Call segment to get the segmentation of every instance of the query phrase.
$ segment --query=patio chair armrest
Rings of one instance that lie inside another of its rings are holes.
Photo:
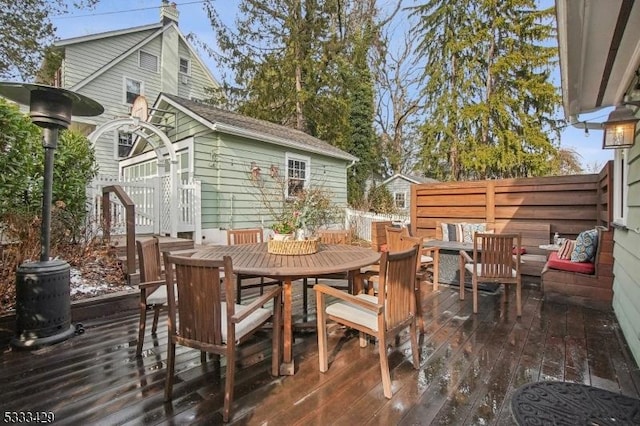
[[[141,290],[152,287],[157,287],[161,285],[166,285],[166,281],[167,280],[164,279],[160,280],[143,282],[139,283],[138,286]]]
[[[473,260],[466,251],[462,250],[459,251],[460,256],[464,259],[466,263],[473,263]]]
[[[240,313],[235,313],[231,318],[231,322],[237,323],[241,321],[247,317],[253,312],[262,307],[267,303],[273,299],[277,299],[273,303],[278,303],[278,299],[281,295],[282,291],[281,287],[276,287],[266,292],[251,303]]]
[[[355,296],[344,292],[338,289],[333,288],[328,285],[322,283],[314,285],[314,290],[318,293],[325,295],[329,295],[344,301],[358,306],[364,309],[366,309],[378,314],[383,312],[383,305],[379,304],[375,304],[367,301]]]
[[[431,246],[427,246],[429,247],[423,247],[421,253],[421,254],[426,255],[433,257],[439,253],[439,247]]]

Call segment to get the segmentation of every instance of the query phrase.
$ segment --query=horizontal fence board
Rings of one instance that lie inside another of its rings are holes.
[[[611,219],[612,180],[610,160],[599,174],[491,180],[485,181],[433,183],[412,185],[411,198],[411,225],[413,233],[429,238],[435,237],[436,223],[441,221],[462,222],[536,221],[550,224],[551,235],[557,231],[562,237],[575,238],[580,232],[598,225],[608,226]]]
[[[546,194],[533,192],[533,193],[524,192],[495,194],[495,202],[496,206],[501,205],[547,205],[560,206],[581,204],[584,205],[594,205],[598,203],[599,199],[597,195],[594,191],[589,191],[571,192],[562,191]]]
[[[486,206],[486,196],[483,192],[482,194],[449,195],[438,195],[427,197],[423,197],[418,200],[418,207],[436,207],[459,206]]]
[[[417,207],[417,217],[432,217],[467,218],[471,217],[484,218],[486,214],[486,210],[485,206],[477,207],[479,206],[449,206],[445,207]]]

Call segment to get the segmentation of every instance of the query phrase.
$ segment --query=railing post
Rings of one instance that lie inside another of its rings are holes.
[[[201,216],[202,212],[201,197],[201,181],[194,181],[193,198],[193,205],[194,227],[195,225],[194,233],[194,237],[195,243],[199,245],[202,244],[202,225]]]
[[[109,193],[112,192],[117,196],[125,208],[126,214],[126,238],[127,274],[129,278],[136,273],[135,258],[135,205],[128,195],[124,191],[121,186],[115,185],[103,187],[103,216],[106,211],[105,223],[106,223],[105,229],[110,231],[110,206]],[[111,232],[105,232],[107,236]]]
[[[103,240],[105,244],[109,244],[110,242],[111,218],[109,192],[110,187],[106,186],[102,190],[102,210],[103,232]]]

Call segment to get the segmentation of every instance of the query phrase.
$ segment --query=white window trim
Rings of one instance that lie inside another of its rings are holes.
[[[179,56],[178,69],[179,73],[183,75],[191,76],[192,64],[192,62],[190,58],[181,56],[180,58]],[[187,72],[185,73],[181,71],[180,62],[182,60],[186,60],[188,65],[187,68]]]
[[[116,135],[115,152],[115,156],[117,159],[128,158],[126,157],[120,157],[119,155],[120,137],[119,139],[120,133],[130,133],[131,135],[132,142],[131,149],[135,143],[136,138],[137,136],[135,133],[131,132],[124,128],[120,128],[115,131]]]
[[[615,150],[614,156],[613,185],[614,190],[613,197],[613,213],[614,223],[626,226],[629,213],[628,198],[628,180],[629,166],[628,162],[629,154],[629,148]]]
[[[150,151],[132,157],[120,160],[119,165],[119,176],[124,176],[124,168],[140,163],[144,163],[157,158],[155,150]],[[176,154],[180,151],[187,149],[189,153],[189,172],[191,176],[194,176],[194,158],[195,158],[193,146],[194,146],[194,140],[193,136],[172,144],[176,153]],[[160,149],[160,153],[163,159],[167,152],[166,148],[163,145]],[[157,174],[161,174],[159,172],[160,166],[158,166]]]
[[[407,207],[407,195],[406,191],[395,191],[393,194],[394,202],[394,206],[397,208],[402,209],[406,209]],[[402,194],[404,197],[404,204],[402,207],[398,207],[397,205],[396,194]]]
[[[160,63],[158,55],[152,53],[141,49],[138,52],[138,67],[143,70],[147,72],[152,72],[156,74],[159,74],[160,70]],[[156,70],[154,71],[148,69],[141,66],[141,57],[142,53],[152,56],[156,58]]]
[[[311,159],[309,156],[305,156],[297,154],[287,152],[285,155],[285,164],[284,177],[287,183],[284,189],[286,198],[291,198],[288,193],[288,181],[289,177],[288,175],[289,165],[288,167],[289,160],[294,160],[301,161],[306,163],[306,174],[303,185],[303,189],[308,189],[310,185],[311,173]]]
[[[123,104],[130,106],[132,105],[132,103],[128,103],[127,100],[127,80],[131,80],[140,83],[140,94],[138,95],[144,95],[145,91],[144,90],[144,81],[136,78],[125,76],[123,76],[123,93],[122,91],[123,96],[122,101],[123,99]]]

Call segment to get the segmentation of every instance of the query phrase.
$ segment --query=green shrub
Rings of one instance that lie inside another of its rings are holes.
[[[0,312],[13,306],[15,294],[15,271],[17,266],[26,260],[39,260],[40,248],[43,176],[44,170],[44,149],[42,145],[42,129],[32,123],[29,117],[21,113],[16,106],[0,98]],[[87,206],[86,199],[86,187],[97,171],[93,149],[86,138],[75,132],[66,130],[60,132],[58,146],[55,152],[50,255],[55,256],[59,255],[72,264],[81,266],[89,248],[95,247],[95,242],[84,237]]]
[[[377,186],[375,185],[371,187],[368,195],[368,199],[369,207],[370,211],[377,213],[391,214],[396,212],[396,210],[393,197],[389,190],[384,186]]]

